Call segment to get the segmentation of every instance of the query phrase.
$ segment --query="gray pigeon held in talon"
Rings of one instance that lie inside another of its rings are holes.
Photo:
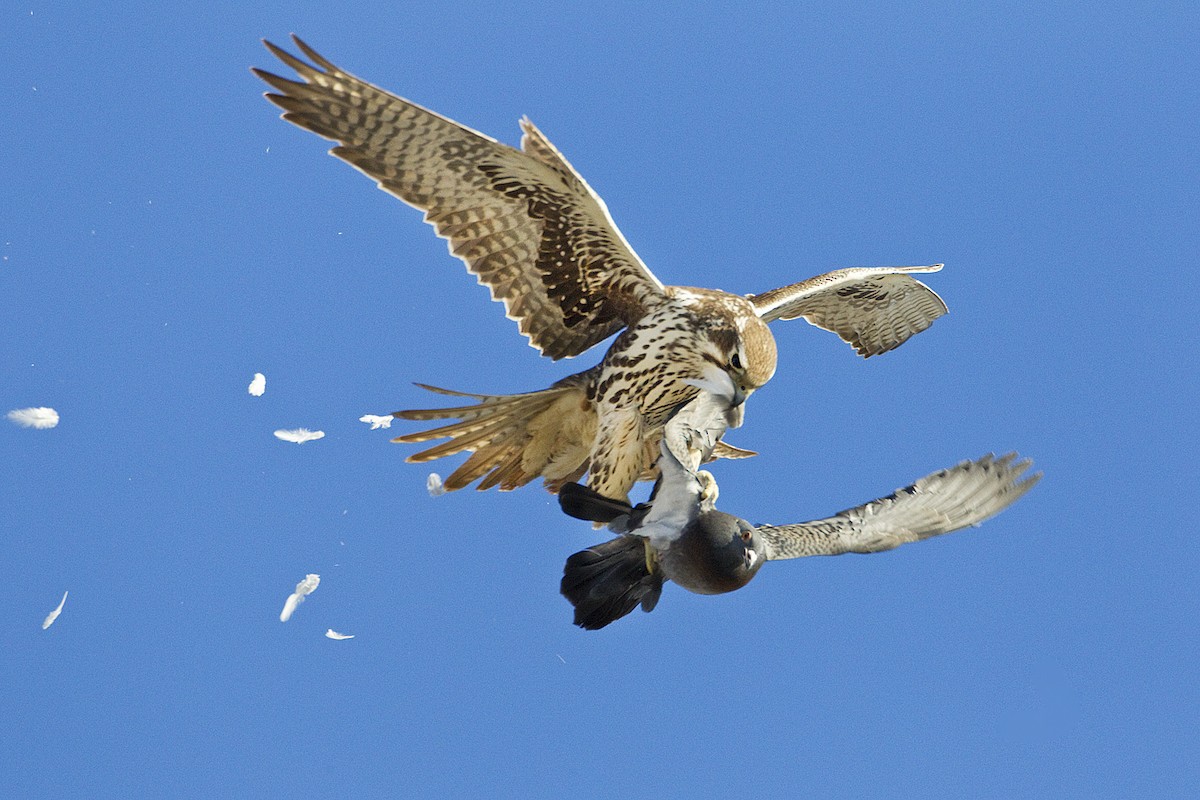
[[[575,606],[575,624],[586,629],[600,629],[640,606],[647,612],[655,608],[667,579],[700,594],[717,594],[736,590],[750,581],[766,561],[821,555],[879,552],[981,523],[1015,502],[1039,480],[1042,473],[1026,474],[1032,462],[1011,453],[998,458],[991,454],[930,474],[887,496],[823,519],[786,525],[756,525],[715,509],[716,483],[708,472],[688,470],[673,453],[666,437],[659,460],[660,478],[650,502],[636,506],[603,496],[579,484],[566,484],[559,493],[561,507],[570,516],[607,524],[619,537],[572,555],[566,562],[560,591]]]

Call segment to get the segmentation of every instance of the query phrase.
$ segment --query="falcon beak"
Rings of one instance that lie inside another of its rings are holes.
[[[731,406],[726,415],[727,426],[730,428],[740,428],[744,420],[744,405]]]
[[[741,405],[745,398],[745,393],[736,383],[726,370],[717,367],[711,364],[706,364],[701,378],[687,378],[682,382],[709,392],[718,397],[728,400],[731,406]]]

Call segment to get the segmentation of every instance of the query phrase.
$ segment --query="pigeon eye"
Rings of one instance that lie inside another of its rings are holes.
[[[752,530],[745,530],[741,532],[741,537],[744,542],[750,542],[752,535]]]
[[[730,361],[730,365],[735,369],[742,369],[742,363],[739,354],[735,353],[732,357]]]

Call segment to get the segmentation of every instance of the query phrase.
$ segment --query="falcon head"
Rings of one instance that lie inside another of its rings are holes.
[[[718,594],[733,591],[747,584],[766,560],[765,544],[754,527],[746,521],[729,514],[713,510],[701,514],[684,528],[679,537],[658,553],[659,562],[666,577],[692,592],[703,594]]]
[[[767,383],[775,373],[777,358],[776,344],[768,327],[756,316],[739,316],[734,325],[715,327],[708,332],[708,344],[703,353],[706,362],[702,381],[688,381],[726,399],[732,407],[740,406],[753,391]]]
[[[777,363],[777,350],[775,340],[768,327],[755,313],[739,319],[740,347],[731,357],[731,365],[733,369],[730,373],[736,383],[745,390],[746,394],[766,384],[774,375]]]

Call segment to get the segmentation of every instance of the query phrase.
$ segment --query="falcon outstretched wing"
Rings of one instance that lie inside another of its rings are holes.
[[[284,110],[283,119],[338,143],[330,152],[376,181],[379,187],[424,212],[425,218],[481,283],[487,285],[534,347],[553,360],[577,355],[638,319],[664,292],[663,286],[639,259],[611,219],[603,202],[532,123],[523,119],[522,152],[345,73],[293,35],[294,42],[313,63],[309,64],[267,41],[265,46],[304,80],[296,82],[256,68],[252,72],[279,91],[265,96]]]
[[[764,322],[802,317],[812,324],[835,333],[865,357],[884,353],[897,347],[913,335],[926,329],[939,317],[947,313],[947,307],[937,294],[908,273],[939,272],[943,264],[928,266],[898,267],[857,267],[832,271],[801,282],[748,297]]]
[[[756,529],[766,543],[768,560],[777,560],[809,556],[879,552],[981,523],[1011,505],[1037,483],[1043,473],[1021,476],[1033,463],[1027,459],[1018,461],[1016,452],[998,458],[990,454],[974,461],[964,461],[952,468],[935,472],[888,496],[842,512],[828,519],[781,526],[761,526]]]

